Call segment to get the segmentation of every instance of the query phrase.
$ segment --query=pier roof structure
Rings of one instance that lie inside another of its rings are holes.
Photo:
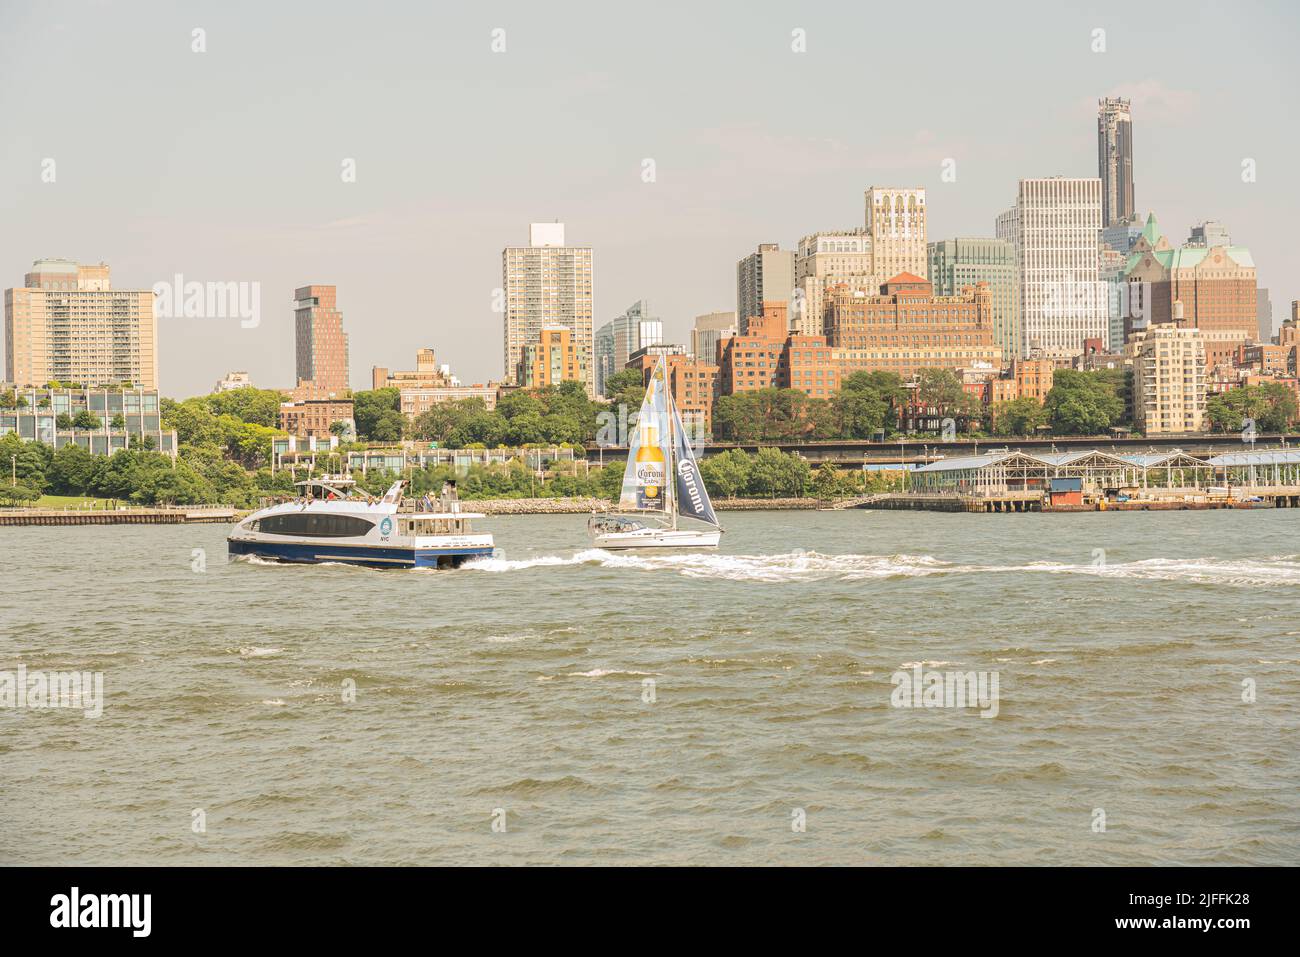
[[[1019,491],[1047,488],[1053,478],[1080,478],[1088,485],[1099,489],[1147,486],[1152,484],[1175,485],[1200,485],[1216,467],[1213,460],[1203,460],[1180,451],[1122,455],[1097,450],[1060,452],[1028,452],[1003,448],[980,455],[936,460],[913,471],[913,483],[917,488],[978,494],[991,491]],[[1289,461],[1300,467],[1300,450],[1296,450]]]
[[[1300,486],[1300,449],[1274,449],[1231,453],[1215,456],[1206,461],[1226,481],[1241,485],[1258,486]]]
[[[1217,468],[1248,465],[1300,464],[1300,449],[1246,451],[1237,453],[1228,453],[1212,457],[1206,460],[1207,464]]]
[[[1130,454],[1121,454],[1117,457],[1141,468],[1204,468],[1210,467],[1208,461],[1191,455],[1181,450]]]

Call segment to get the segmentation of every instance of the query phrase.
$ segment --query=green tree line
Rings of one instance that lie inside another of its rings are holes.
[[[593,441],[599,425],[599,413],[607,407],[588,398],[583,383],[569,381],[544,389],[506,392],[491,411],[479,397],[437,404],[410,423],[401,411],[399,391],[393,387],[355,393],[354,412],[358,439],[376,442],[395,442],[406,439],[434,442],[447,448],[582,444]]]
[[[1207,401],[1206,415],[1213,430],[1223,432],[1241,431],[1252,427],[1255,432],[1285,432],[1294,429],[1298,415],[1296,393],[1282,383],[1266,383],[1256,386],[1241,386],[1224,393],[1210,396]]]

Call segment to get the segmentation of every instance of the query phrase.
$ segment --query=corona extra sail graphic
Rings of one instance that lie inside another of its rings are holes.
[[[626,511],[650,511],[669,512],[668,470],[672,451],[669,441],[669,421],[662,359],[653,373],[637,418],[636,428],[629,442],[629,454],[621,491],[619,508]]]
[[[675,444],[676,506],[678,513],[715,526],[719,526],[692,448],[684,429],[678,411],[669,398]]]
[[[674,529],[679,514],[719,527],[694,454],[666,381],[666,363],[661,357],[653,371],[629,446],[628,460],[624,475],[619,504],[620,511],[662,512],[671,517]]]

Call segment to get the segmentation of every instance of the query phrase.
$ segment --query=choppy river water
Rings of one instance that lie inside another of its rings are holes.
[[[61,708],[0,707],[0,863],[255,864],[491,863],[1296,864],[1300,852],[1300,511],[988,516],[857,511],[727,513],[723,546],[714,554],[641,556],[590,550],[583,516],[503,517],[485,521],[505,555],[454,571],[387,571],[226,561],[225,526],[0,528],[0,672],[101,671],[105,683],[102,716]],[[894,676],[972,671],[997,680],[996,718],[975,707],[898,707]]]

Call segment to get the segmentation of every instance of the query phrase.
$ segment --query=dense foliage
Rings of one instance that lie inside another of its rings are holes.
[[[436,495],[446,481],[456,481],[461,499],[491,499],[580,497],[617,498],[625,460],[609,461],[604,468],[590,467],[582,460],[553,463],[543,460],[540,474],[523,461],[515,460],[506,463],[478,464],[458,469],[450,465],[439,465],[411,470],[403,477],[409,480],[408,494],[419,496],[427,493]],[[374,495],[383,493],[400,476],[388,471],[372,470],[364,475],[353,473],[359,488]]]
[[[1106,433],[1109,428],[1125,425],[1125,402],[1126,376],[1123,370],[1078,371],[1074,370],[1057,370],[1054,375],[1053,386],[1046,399],[1045,411],[1053,433],[1059,435],[1097,435]]]
[[[893,431],[896,425],[891,409],[897,405],[904,393],[901,380],[894,372],[857,372],[844,380],[838,393],[826,399],[810,397],[800,390],[771,388],[741,392],[717,398],[713,411],[713,434],[717,441],[749,442],[845,439],[870,439],[882,431]]]
[[[38,493],[114,499],[138,505],[223,503],[249,508],[270,492],[290,492],[290,476],[286,473],[273,477],[265,467],[253,473],[226,457],[219,447],[183,447],[174,464],[170,456],[142,447],[118,451],[109,456],[94,455],[75,443],[56,450],[40,442],[24,442],[12,434],[0,437],[0,457],[8,461],[19,485]]]
[[[359,439],[393,443],[401,439],[407,423],[400,409],[400,392],[395,386],[381,389],[354,393],[354,418]]]
[[[153,450],[151,440],[133,441],[131,449],[100,457],[73,443],[58,449],[11,434],[0,437],[0,459],[12,472],[0,493],[0,505],[28,504],[43,494],[103,498],[144,505],[219,503],[252,508],[268,496],[293,494],[293,476],[287,471],[271,472],[271,448],[282,398],[278,391],[247,388],[162,404],[163,427],[178,432],[177,458]],[[898,433],[898,412],[911,394],[921,406],[974,428],[982,423],[999,436],[1028,436],[1044,425],[1060,435],[1099,434],[1125,422],[1129,380],[1124,370],[1058,371],[1045,405],[1024,397],[982,411],[950,370],[921,370],[913,393],[891,372],[859,372],[845,379],[838,394],[822,400],[796,390],[762,389],[719,398],[714,407],[714,438],[742,443],[873,438]],[[397,389],[383,389],[355,394],[357,435],[378,443],[412,439],[451,448],[575,446],[590,442],[613,422],[620,445],[644,393],[642,373],[627,369],[609,378],[610,405],[589,400],[581,383],[506,393],[492,411],[478,398],[439,405],[409,423],[400,411]],[[448,464],[409,472],[413,494],[436,493],[447,479],[456,478],[466,499],[585,496],[612,499],[618,496],[625,461],[608,459],[605,469],[580,460],[526,464],[522,461],[471,466],[458,472]],[[835,497],[885,489],[897,478],[824,466],[813,472],[802,456],[759,447],[755,453],[733,450],[702,459],[700,472],[714,497]],[[1284,431],[1297,421],[1296,397],[1285,385],[1270,382],[1210,397],[1207,406],[1208,423],[1219,431]],[[357,479],[365,490],[381,494],[398,476],[373,469]],[[103,423],[92,412],[60,417],[60,427],[97,430]],[[344,443],[319,466],[335,470],[351,446]],[[335,433],[348,438],[341,424]]]
[[[551,388],[508,392],[502,396],[495,409],[489,410],[483,400],[477,398],[440,403],[408,423],[400,411],[398,390],[391,388],[356,393],[354,415],[359,439],[377,442],[395,442],[404,438],[431,442],[445,448],[580,444],[594,440],[604,405],[588,399],[583,383],[567,381]]]
[[[1031,397],[1023,397],[995,404],[992,413],[991,427],[993,434],[1001,436],[1032,436],[1038,428],[1047,424],[1048,416],[1046,407],[1036,399]]]
[[[1210,426],[1214,431],[1271,432],[1285,432],[1297,421],[1297,403],[1295,393],[1282,383],[1265,383],[1257,386],[1243,386],[1208,398],[1206,411]]]
[[[735,449],[707,457],[700,464],[701,473],[712,496],[723,498],[791,498],[812,496],[827,499],[897,488],[898,474],[865,473],[859,470],[843,471],[826,462],[814,474],[805,458],[793,453],[785,453],[773,448],[760,448],[753,454]]]
[[[281,396],[278,391],[242,388],[176,402],[166,399],[162,400],[162,419],[164,429],[175,429],[182,459],[191,450],[205,449],[215,451],[247,469],[255,470],[269,465],[271,460],[271,441],[274,436],[285,434],[277,428]]]
[[[960,432],[979,435],[986,429],[999,436],[1025,436],[1046,425],[1060,435],[1103,434],[1111,427],[1127,425],[1129,381],[1126,370],[1058,371],[1045,405],[1031,398],[1017,399],[986,409],[978,398],[965,390],[958,375],[947,369],[929,368],[918,370],[914,386],[906,388],[896,374],[882,371],[858,372],[844,379],[839,393],[825,399],[810,397],[800,390],[762,389],[719,397],[714,403],[713,432],[716,440],[744,443],[886,438],[899,433],[899,412],[910,399],[931,418],[953,418]]]
[[[463,499],[589,497],[616,500],[619,495],[626,459],[607,459],[603,468],[582,461],[553,463],[543,462],[542,478],[522,461],[473,466],[458,471],[449,465],[432,466],[409,473],[411,495],[436,494],[445,481],[455,479]],[[755,454],[733,449],[702,459],[701,472],[710,494],[717,498],[784,498],[812,496],[830,498],[889,488],[889,481],[878,476],[865,477],[859,472],[841,472],[832,465],[824,465],[814,474],[803,457],[771,448],[760,448]],[[359,486],[369,493],[380,494],[398,477],[392,472],[371,471],[365,476],[356,476]]]
[[[608,377],[605,381],[605,392],[610,403],[616,408],[620,406],[633,411],[639,408],[645,396],[644,373],[634,369],[624,369]]]

